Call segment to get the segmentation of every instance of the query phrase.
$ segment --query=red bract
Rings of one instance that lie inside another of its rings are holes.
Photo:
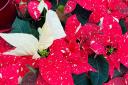
[[[96,71],[88,62],[88,56],[86,52],[82,51],[81,50],[81,54],[80,57],[77,57],[77,55],[72,53],[69,59],[68,60],[70,63],[72,67],[72,72],[75,74],[88,73],[90,71]]]
[[[33,67],[34,68],[38,68],[38,60],[36,60],[32,59],[32,56],[26,56],[22,57],[21,55],[21,59],[18,61],[17,61],[20,65],[21,63],[21,66],[19,70],[21,78],[22,76],[23,78],[28,71],[29,73],[29,70],[27,66],[28,65]]]
[[[102,23],[102,28],[103,28],[101,32],[101,34],[98,34],[93,37],[91,43],[90,41],[91,49],[97,54],[103,54],[107,60],[109,64],[109,73],[112,78],[114,71],[115,68],[118,69],[120,68],[120,63],[121,63],[126,66],[128,67],[128,55],[127,48],[128,50],[127,42],[128,44],[127,39],[127,34],[126,32],[125,36],[121,34],[121,29],[118,25],[117,22],[112,22],[110,21],[115,21],[113,20],[108,20],[107,22],[107,19],[105,23],[103,20],[104,26]],[[110,28],[110,23],[111,23],[112,26]]]
[[[69,17],[66,23],[65,30],[67,35],[66,38],[68,41],[68,42],[72,41],[72,40],[76,42],[76,40],[78,45],[79,43],[79,47],[83,49],[84,51],[88,51],[88,53],[91,53],[91,51],[89,47],[89,41],[91,37],[92,36],[97,33],[99,32],[100,28],[100,27],[94,24],[88,23],[87,23],[83,26],[81,26],[81,24],[77,19],[76,15],[72,15],[74,16]],[[75,46],[71,47],[74,48],[74,47]]]
[[[19,74],[19,76],[23,77],[28,71],[29,73],[29,68],[28,70],[27,65],[34,66],[32,67],[37,67],[37,65],[36,60],[33,60],[31,56],[27,56],[23,57],[19,56],[14,56],[4,55],[0,54],[0,67],[3,67],[11,65],[15,65],[15,64],[19,65],[19,70],[18,68]]]
[[[100,29],[100,27],[94,24],[88,23],[87,23],[83,26],[82,26],[76,34],[77,39],[79,40],[80,46],[83,50],[89,54],[93,52],[92,51],[90,48],[90,41],[93,36],[98,33],[99,33]]]
[[[103,4],[107,5],[105,4],[107,3],[106,0],[73,0],[76,2],[82,7],[88,10],[95,11],[93,10]]]
[[[6,51],[11,49],[10,45],[5,42],[1,37],[0,39],[0,53],[2,53]]]
[[[127,52],[128,48],[128,32],[126,32],[124,36],[123,34],[123,39],[124,41],[122,49],[122,52],[121,63],[127,67],[128,67],[128,50]]]
[[[20,0],[15,0],[15,3],[18,4],[22,1]]]
[[[80,74],[84,72],[92,71],[96,71],[88,64],[88,55],[85,51],[85,54],[84,51],[80,50],[80,48],[78,42],[77,44],[75,40],[71,40],[67,42],[62,39],[60,40],[59,40],[54,41],[53,45],[50,47],[50,52],[53,53],[58,53],[58,52],[63,54],[63,55],[62,57],[69,62],[70,65],[72,69],[71,68],[72,72],[72,73],[76,74]],[[59,49],[60,50],[55,50],[55,49]]]
[[[100,32],[100,27],[94,24],[90,23],[86,23],[83,27],[82,25],[81,27],[76,34],[77,39],[80,40],[85,40],[83,39],[87,40],[88,38],[88,41],[91,37],[92,36],[93,36],[98,33]]]
[[[101,3],[103,4],[99,4],[96,8],[95,6],[94,9],[91,15],[90,14],[89,22],[91,22],[98,23],[100,19],[101,18],[107,15],[107,16],[110,15],[118,19],[119,19],[123,18],[127,16],[127,10],[126,12],[127,8],[127,7],[125,3],[124,3],[120,0],[113,0],[109,1],[109,0],[107,2],[107,4]],[[116,3],[118,4],[113,4]]]
[[[93,41],[91,41],[90,44],[91,44],[90,48],[97,54],[104,54],[105,53],[105,49],[104,48],[100,43]]]
[[[19,16],[21,17],[25,17],[25,16],[27,12],[27,6],[28,0],[15,0],[16,6],[18,13]]]
[[[24,16],[26,14],[27,10],[27,4],[21,4],[20,6],[19,4],[18,11],[18,12],[20,16]]]
[[[119,20],[116,18],[110,15],[108,15],[104,16],[101,20],[100,27],[101,25],[101,31],[108,36],[113,36],[114,33],[114,36],[119,35],[123,34],[122,33],[122,30],[119,24]]]
[[[48,57],[46,60],[45,58],[40,60],[39,65],[41,75],[43,79],[47,82],[49,83],[47,84],[54,85],[60,85],[58,84],[65,85],[73,85],[73,81],[71,73],[71,69],[70,66],[67,61],[62,58],[62,57],[55,54],[52,54],[49,56]]]
[[[15,3],[18,4],[23,4],[28,2],[30,0],[15,0]]]
[[[0,68],[8,67],[7,68],[9,67],[7,66],[14,65],[19,65],[19,69],[16,70],[20,73],[17,73],[20,75],[17,75],[23,77],[29,70],[26,65],[28,65],[32,66],[37,67],[36,60],[33,60],[31,56],[23,56],[25,57],[17,56],[5,55],[1,53],[8,51],[6,50],[9,50],[13,48],[2,39],[0,37]]]
[[[87,10],[91,10],[92,12],[91,16],[90,14],[89,22],[99,23],[97,22],[99,22],[101,17],[104,17],[104,15],[112,15],[114,17],[118,18],[118,19],[126,17],[128,13],[127,11],[127,7],[126,3],[122,2],[124,1],[118,0],[97,0],[99,1],[95,0],[68,0],[67,5],[65,7],[65,11],[68,13],[72,12],[75,8],[76,7],[76,3],[79,4],[79,5]]]
[[[38,20],[41,15],[41,13],[39,9],[38,8],[40,2],[38,1],[33,1],[35,0],[31,1],[28,3],[28,11],[30,15],[34,20]],[[45,0],[46,5],[47,4],[49,10],[52,6],[50,2],[49,1],[49,0]]]
[[[108,2],[108,6],[111,11],[111,15],[112,15],[117,18],[119,19],[122,18],[126,17],[128,13],[127,10],[127,5],[123,2],[121,1],[123,0],[110,0],[112,1]],[[116,3],[118,4],[113,4]]]
[[[89,22],[96,23],[98,23],[100,21],[100,17],[101,18],[107,14],[107,13],[106,9],[107,10],[106,6],[102,5],[98,5],[100,6],[96,8],[95,9],[91,14],[89,18]]]
[[[99,36],[101,37],[97,37],[97,41],[93,40],[92,39],[93,44],[92,42],[91,45],[92,50],[98,54],[99,53],[104,55],[107,60],[109,64],[110,65],[109,70],[110,73],[109,73],[112,77],[114,70],[114,68],[119,69],[120,67],[120,62],[121,58],[125,57],[123,55],[123,51],[122,51],[124,48],[123,44],[123,40],[121,36],[115,36],[117,37],[113,36],[114,37],[110,36]],[[99,46],[95,46],[93,45],[97,45],[97,42]],[[107,38],[104,38],[105,37]]]
[[[118,11],[120,13],[121,10],[127,8],[127,5],[122,1],[124,0],[108,0],[108,5],[107,5],[111,11]],[[118,4],[115,4],[116,3]],[[122,12],[123,12],[123,11],[122,10]]]
[[[128,82],[128,74],[127,72],[124,76],[124,77]]]
[[[107,4],[106,0],[68,0],[68,1],[65,7],[65,12],[68,13],[72,12],[74,10],[76,6],[76,4],[79,4],[81,7],[86,9],[87,10],[95,11],[94,10],[96,9],[94,8],[99,8],[100,5],[104,5],[105,4],[106,5]]]
[[[88,10],[95,11],[93,10],[103,4],[106,4],[106,0],[75,0],[76,2],[84,8]]]
[[[45,0],[46,5],[47,3],[48,9],[51,9],[52,7],[52,5],[50,1],[49,0]]]
[[[73,15],[71,16],[67,19],[65,27],[65,31],[67,35],[68,36],[66,36],[68,40],[74,39],[75,37],[75,35],[78,31],[81,26],[81,25],[76,16],[77,15]]]
[[[61,52],[66,60],[69,62],[72,67],[72,72],[76,74],[80,74],[81,73],[90,71],[94,71],[94,70],[88,63],[88,54],[91,53],[91,49],[89,47],[89,43],[90,37],[96,33],[97,33],[100,28],[96,25],[95,24],[91,24],[89,23],[84,26],[81,26],[80,22],[77,20],[76,15],[72,15],[74,16],[69,17],[66,23],[65,29],[66,33],[67,34],[66,39],[63,39],[54,41],[53,45],[50,48],[50,52],[53,53],[56,51],[59,52]]]
[[[128,17],[126,17],[125,20],[125,26],[128,31]]]
[[[75,42],[77,41],[70,41],[69,44],[69,51],[70,51],[68,55],[67,54],[67,58],[65,55],[67,61],[71,64],[73,74],[74,73],[75,74],[79,74],[90,71],[95,71],[88,63],[88,55],[86,51],[80,50],[80,48],[78,44],[78,43]]]
[[[103,54],[107,60],[109,64],[109,73],[112,78],[114,71],[115,68],[118,69],[120,68],[120,63],[124,64],[126,67],[127,65],[128,66],[127,63],[128,63],[127,58],[128,60],[127,54],[128,56],[128,52],[126,51],[128,48],[128,46],[126,46],[127,44],[128,43],[126,38],[127,34],[125,34],[125,38],[122,34],[121,28],[116,19],[117,18],[115,18],[111,16],[106,16],[101,20],[100,27],[101,25],[101,29],[100,32],[102,33],[97,34],[90,39],[92,39],[90,43],[91,46],[90,46],[93,51],[97,54]],[[124,42],[125,41],[127,42]]]
[[[126,5],[128,6],[128,1],[127,0],[123,0]]]
[[[59,52],[66,53],[65,50],[69,50],[67,42],[66,43],[65,39],[58,39],[57,41],[56,39],[50,47],[50,52],[51,54],[55,52]]]
[[[1,67],[0,70],[0,85],[18,85],[18,81],[19,73],[18,71],[19,67],[18,65],[8,65],[10,66]]]
[[[50,85],[42,78],[41,74],[39,74],[37,80],[36,81],[36,85]]]
[[[107,83],[103,84],[106,85],[127,85],[128,83],[128,81],[122,77],[119,77],[115,78],[111,80]]]
[[[38,9],[39,2],[37,1],[30,1],[28,4],[28,11],[30,15],[34,20],[38,20],[41,14],[39,10]]]
[[[77,3],[73,0],[68,0],[68,1],[65,6],[64,11],[65,14],[71,13],[76,7]]]

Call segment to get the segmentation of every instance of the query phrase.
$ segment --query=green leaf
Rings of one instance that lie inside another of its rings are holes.
[[[121,77],[128,72],[128,68],[126,67],[122,64],[120,66],[120,71],[116,70],[115,69],[113,78],[117,77]]]
[[[89,79],[85,73],[82,74],[78,75],[72,74],[74,75],[72,75],[74,80],[74,84],[77,85],[91,85],[91,83]]]
[[[18,18],[16,18],[12,26],[12,28],[13,28],[11,32],[14,33],[26,33],[31,34],[38,38],[39,35],[37,30],[36,29],[32,29],[29,23],[29,21],[22,20]]]
[[[77,5],[75,9],[72,13],[72,14],[76,14],[77,16],[77,18],[81,23],[82,24],[84,25],[88,20],[90,15],[92,12],[88,10],[86,10],[79,5]]]
[[[125,34],[127,31],[127,29],[125,25],[125,22],[122,18],[119,22],[120,25],[122,29],[122,33]]]
[[[89,63],[98,71],[96,72],[89,72],[89,74],[91,81],[92,85],[101,85],[108,80],[108,68],[109,70],[108,64],[104,57],[102,56],[97,56],[96,58],[92,57],[89,57]]]
[[[50,1],[52,4],[52,9],[55,10],[57,9],[59,5],[65,5],[66,4],[68,0],[50,0]]]
[[[28,69],[32,72],[36,74],[37,73],[37,69],[34,68],[29,65],[26,65]]]
[[[64,11],[64,5],[59,5],[57,9],[61,12],[63,13]]]
[[[58,4],[57,1],[58,0],[53,0],[49,1],[52,3],[52,8],[53,10],[57,9]]]
[[[36,73],[36,74],[32,72],[28,72],[24,77],[22,80],[22,81],[20,85],[35,85],[36,84],[37,76],[38,78],[38,73]]]
[[[66,4],[68,0],[59,0],[59,3],[65,5]]]

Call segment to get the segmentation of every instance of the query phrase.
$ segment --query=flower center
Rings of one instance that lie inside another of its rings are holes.
[[[38,54],[42,57],[47,57],[49,53],[48,50],[38,50]]]
[[[116,51],[117,49],[111,46],[107,46],[106,48],[107,52],[107,55],[110,55]]]
[[[112,54],[114,50],[114,48],[111,48],[107,51],[111,54]]]

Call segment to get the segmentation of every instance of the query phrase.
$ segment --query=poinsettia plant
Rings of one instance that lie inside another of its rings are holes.
[[[127,0],[15,0],[15,6],[17,10],[17,16],[12,26],[13,30],[9,33],[0,33],[0,85],[19,85],[17,84],[24,85],[128,85],[128,34],[127,30],[128,6]]]

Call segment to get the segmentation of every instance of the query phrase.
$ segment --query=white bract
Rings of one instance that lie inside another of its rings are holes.
[[[44,8],[47,10],[48,10],[48,8],[45,2],[43,1],[45,0],[41,0],[38,6],[38,11],[39,9],[40,13],[42,13]]]
[[[46,20],[41,30],[41,28],[38,29],[40,36],[39,35],[39,40],[32,35],[31,34],[17,33],[0,33],[0,36],[7,42],[11,45],[17,48],[13,49],[15,50],[11,50],[7,52],[4,52],[4,54],[10,55],[23,56],[32,55],[34,59],[41,57],[37,54],[38,50],[42,50],[46,49],[50,46],[52,45],[53,41],[57,39],[64,38],[66,35],[61,24],[59,19],[56,13],[57,12],[51,11],[53,10],[48,10],[46,14]]]

